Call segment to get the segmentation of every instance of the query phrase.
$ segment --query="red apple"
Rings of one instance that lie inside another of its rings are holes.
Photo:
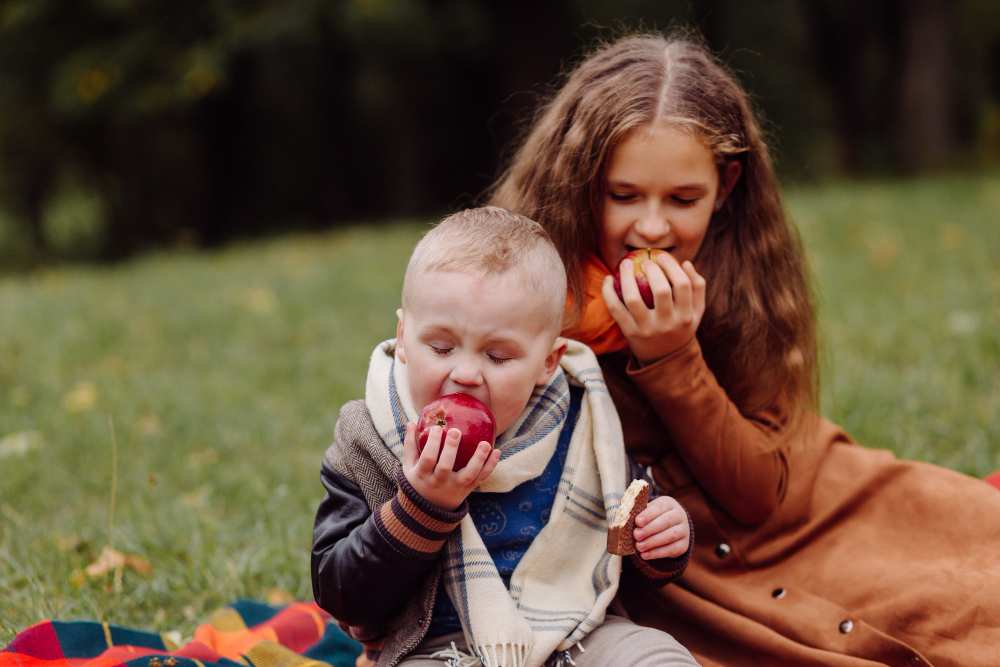
[[[465,467],[476,451],[480,442],[485,441],[494,447],[496,424],[491,411],[480,401],[471,395],[463,393],[454,393],[437,398],[424,408],[417,426],[417,445],[421,453],[426,443],[430,430],[435,425],[441,426],[444,433],[453,428],[459,429],[462,433],[453,469],[457,471]]]
[[[648,259],[655,262],[658,255],[666,253],[666,251],[658,248],[646,248],[630,251],[619,263],[614,272],[614,288],[619,298],[623,300],[623,295],[621,285],[621,264],[626,260],[630,260],[634,263],[636,281],[640,295],[648,308],[654,308],[654,300],[650,285],[641,267],[642,262]]]

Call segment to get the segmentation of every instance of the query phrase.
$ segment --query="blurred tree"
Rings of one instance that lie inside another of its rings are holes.
[[[437,214],[474,200],[496,174],[502,153],[523,128],[538,100],[589,42],[637,26],[656,29],[686,24],[700,31],[742,79],[771,123],[783,173],[813,177],[837,171],[914,170],[946,166],[974,148],[986,163],[1000,155],[1000,21],[994,0],[618,0],[554,0],[550,2],[459,0],[0,0],[0,210],[0,226],[18,220],[21,234],[36,250],[116,258],[151,245],[214,245],[241,236],[388,216]]]

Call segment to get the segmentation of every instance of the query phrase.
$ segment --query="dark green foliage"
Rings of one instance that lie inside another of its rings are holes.
[[[694,27],[736,71],[769,121],[782,173],[790,178],[996,164],[1000,155],[1000,18],[992,0],[849,0],[556,0],[552,2],[461,0],[170,0],[0,0],[0,272],[53,259],[123,257],[148,246],[215,246],[231,239],[295,229],[317,229],[345,221],[403,215],[432,215],[473,202],[497,174],[503,154],[550,85],[595,40],[638,28]]]

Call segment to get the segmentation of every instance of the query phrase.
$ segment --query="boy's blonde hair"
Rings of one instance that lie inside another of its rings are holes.
[[[402,293],[403,310],[407,308],[413,286],[420,276],[434,272],[454,272],[481,278],[506,276],[513,273],[527,293],[536,297],[550,320],[547,327],[557,334],[562,328],[567,292],[566,272],[558,251],[542,226],[529,218],[496,206],[487,206],[464,210],[449,216],[427,233],[414,249],[406,270]]]

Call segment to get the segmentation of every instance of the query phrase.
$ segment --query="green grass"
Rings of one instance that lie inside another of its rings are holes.
[[[188,635],[208,612],[237,597],[310,599],[308,560],[313,514],[322,492],[317,472],[342,402],[362,395],[368,357],[376,342],[393,335],[402,274],[411,247],[426,225],[399,223],[238,246],[218,253],[156,255],[115,267],[66,267],[0,280],[0,645],[7,644],[18,630],[43,618],[98,618],[119,624]],[[843,184],[789,191],[788,196],[813,268],[824,344],[823,412],[863,443],[980,476],[1000,467],[1000,178],[994,176],[877,184]],[[116,550],[148,559],[154,569],[148,577],[126,569],[119,583],[112,576],[91,578],[81,573],[112,539]],[[114,423],[117,469],[113,530],[109,532],[113,480],[111,419]]]

